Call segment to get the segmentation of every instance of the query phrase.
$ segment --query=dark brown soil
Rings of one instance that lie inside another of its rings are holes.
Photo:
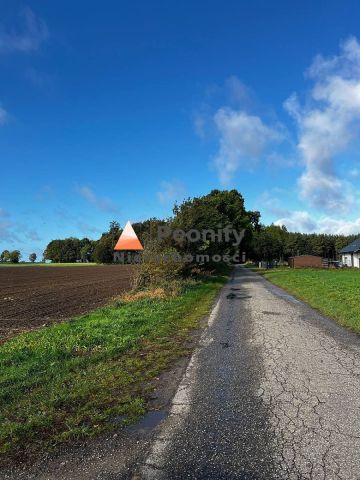
[[[130,288],[133,267],[124,265],[111,265],[107,266],[39,267],[0,267],[0,343],[21,332],[44,326],[91,311],[107,303],[122,292]]]

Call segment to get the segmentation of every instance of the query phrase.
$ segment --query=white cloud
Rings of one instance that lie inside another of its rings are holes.
[[[206,89],[206,96],[208,100],[211,100],[211,103],[220,101],[222,105],[227,105],[234,108],[241,106],[243,109],[245,105],[248,106],[254,102],[253,93],[237,76],[233,75],[227,78],[226,78],[223,84],[215,84],[209,85]]]
[[[100,211],[118,213],[120,209],[114,204],[112,200],[106,197],[98,197],[90,187],[83,185],[84,186],[76,186],[76,191],[86,200]]]
[[[275,216],[285,217],[291,214],[286,208],[285,210],[281,201],[277,198],[269,191],[264,191],[260,196],[256,203],[256,209],[260,209],[260,211],[265,208],[268,212]]]
[[[251,92],[249,88],[238,78],[234,74],[225,80],[224,87],[225,92],[229,95],[229,99],[233,102],[237,102],[241,104],[248,103],[251,97]]]
[[[175,180],[170,182],[166,181],[161,182],[162,191],[157,192],[157,196],[160,202],[163,204],[171,203],[177,200],[181,200],[185,194],[185,186],[180,182]]]
[[[40,237],[36,231],[24,224],[11,220],[9,213],[2,208],[0,208],[0,243],[12,245],[21,243],[24,244],[26,240],[39,241]]]
[[[259,116],[251,115],[242,110],[235,110],[228,108],[220,108],[216,113],[214,117],[214,121],[220,136],[220,146],[219,151],[215,160],[215,165],[218,171],[220,181],[224,184],[229,182],[237,170],[241,167],[248,168],[250,163],[258,160],[265,152],[271,143],[279,141],[283,139],[283,134],[280,128],[266,125]]]
[[[295,212],[289,213],[287,217],[281,218],[274,222],[274,224],[280,226],[285,225],[289,231],[308,233],[317,231],[317,225],[315,221],[311,217],[309,213],[305,211],[293,211]]]
[[[1,107],[1,104],[0,107],[0,127],[8,122],[9,116],[7,112],[4,108]]]
[[[248,109],[254,102],[252,91],[234,75],[226,78],[223,84],[213,84],[208,86],[205,91],[205,101],[201,103],[200,107],[194,111],[192,117],[195,134],[202,139],[210,138],[217,135],[216,127],[214,123],[214,113],[224,105],[235,110],[239,108],[244,109]]]
[[[360,234],[360,218],[352,220],[337,219],[327,216],[322,216],[319,218],[313,218],[308,211],[296,211],[288,214],[286,217],[276,220],[273,224],[280,226],[285,225],[289,231],[307,233],[322,233],[343,235]]]
[[[320,219],[318,223],[319,225],[319,231],[323,233],[330,233],[342,235],[347,235],[356,234],[360,233],[360,217],[352,221],[326,217]]]
[[[340,54],[329,59],[317,56],[306,74],[314,81],[309,103],[302,108],[295,93],[289,97],[284,105],[286,109],[295,119],[299,128],[299,137],[298,148],[305,166],[305,170],[299,180],[300,192],[302,197],[318,208],[330,210],[336,208],[338,212],[347,212],[354,203],[354,196],[352,190],[352,186],[345,178],[348,172],[338,175],[335,160],[337,155],[347,150],[349,146],[358,136],[360,132],[360,46],[356,38],[349,38],[341,47]]]
[[[285,162],[288,167],[290,162],[282,156],[268,149],[272,144],[284,140],[287,136],[285,127],[281,124],[272,120],[269,124],[260,116],[252,112],[258,111],[256,98],[252,91],[235,76],[229,76],[222,85],[217,84],[211,85],[206,89],[206,101],[202,103],[200,109],[193,114],[193,122],[195,133],[202,139],[208,139],[217,138],[219,142],[219,148],[212,163],[217,171],[221,183],[226,185],[240,168],[251,170],[256,162],[261,158],[273,164],[281,163],[283,168]]]
[[[47,39],[49,35],[47,25],[41,18],[37,17],[30,8],[26,7],[21,11],[20,15],[22,26],[22,28],[17,31],[13,28],[7,30],[2,24],[0,27],[0,53],[25,52],[35,51],[39,49],[42,43]]]

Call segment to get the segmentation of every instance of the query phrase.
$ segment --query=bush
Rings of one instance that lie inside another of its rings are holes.
[[[136,267],[136,271],[134,277],[134,289],[142,289],[150,287],[164,287],[165,289],[170,288],[170,282],[171,284],[180,278],[185,265],[181,257],[175,248],[171,247],[163,247],[163,245],[155,240],[151,240],[146,246],[140,262]]]

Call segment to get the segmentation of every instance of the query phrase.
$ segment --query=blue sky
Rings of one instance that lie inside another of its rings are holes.
[[[97,2],[93,1],[59,2],[0,0],[0,154],[1,170],[0,211],[0,250],[19,248],[25,257],[33,250],[40,255],[50,239],[74,236],[97,238],[113,218],[123,225],[128,219],[135,221],[154,216],[168,216],[175,200],[206,193],[214,188],[236,188],[244,195],[247,208],[261,210],[263,223],[286,224],[290,230],[347,233],[360,232],[359,197],[360,173],[359,151],[360,121],[360,4],[355,1],[181,1]]]

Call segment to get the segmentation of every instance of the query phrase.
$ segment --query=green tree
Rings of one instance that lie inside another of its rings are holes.
[[[29,261],[33,263],[35,262],[37,258],[37,254],[35,253],[31,253],[29,256]]]
[[[96,241],[92,241],[88,239],[84,239],[81,241],[82,245],[82,246],[80,250],[80,254],[81,262],[92,262],[94,259],[94,252],[96,245]]]
[[[0,257],[0,261],[3,262],[10,262],[10,252],[9,250],[5,250],[1,253]]]
[[[89,244],[92,242],[86,238],[81,240],[77,238],[73,237],[69,237],[69,238],[53,240],[48,244],[44,252],[44,256],[45,260],[50,260],[55,263],[73,263],[79,261],[81,261],[82,255],[81,251],[84,246]]]
[[[10,252],[10,262],[13,263],[19,263],[20,257],[21,259],[21,254],[19,250],[14,250]]]
[[[116,241],[115,243],[113,239],[109,234],[104,234],[97,243],[94,250],[94,258],[95,262],[100,263],[112,263],[113,261],[114,248]]]
[[[263,228],[258,232],[256,232],[253,238],[254,246],[255,258],[259,260],[273,261],[274,260],[282,260],[285,256],[287,232],[285,227],[271,225]]]
[[[114,248],[121,233],[120,223],[113,221],[110,224],[108,232],[103,233],[101,237],[97,242],[93,254],[95,262],[100,263],[112,263],[114,255]]]
[[[278,227],[273,225],[267,227],[262,225],[259,232],[255,232],[252,242],[252,259],[257,260],[264,259],[268,260],[279,259],[283,256],[284,260],[292,256],[301,255],[315,255],[337,260],[341,249],[359,237],[359,235],[352,235],[348,236],[325,234],[318,234],[314,233],[310,234],[295,232],[287,232],[286,227]]]
[[[133,223],[132,225],[137,235],[143,246],[144,246],[158,240],[158,227],[166,225],[168,223],[166,220],[162,220],[155,218],[151,218],[142,222]]]
[[[172,230],[179,229],[188,232],[192,230],[203,232],[209,229],[215,231],[229,227],[239,233],[244,229],[249,239],[255,227],[258,222],[259,216],[258,212],[250,212],[246,211],[243,198],[237,190],[213,190],[207,195],[186,200],[181,204],[174,207],[174,217],[171,223]],[[222,238],[214,241],[202,238],[195,242],[190,242],[186,240],[177,244],[176,248],[184,253],[194,255],[198,254],[209,255],[210,259],[213,255],[234,255],[245,248],[243,242],[240,246],[235,246],[236,240],[232,232],[227,239],[222,233]]]

